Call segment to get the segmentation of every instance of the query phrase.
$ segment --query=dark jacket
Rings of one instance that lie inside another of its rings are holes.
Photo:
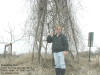
[[[57,38],[57,35],[53,35],[51,38],[50,34],[47,38],[47,42],[50,43],[52,43],[52,51],[55,52],[57,52],[66,51],[64,50],[68,51],[69,50],[68,46],[68,42],[66,36],[64,34],[60,34]]]

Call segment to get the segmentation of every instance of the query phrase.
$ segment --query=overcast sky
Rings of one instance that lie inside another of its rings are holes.
[[[4,40],[9,42],[9,34],[8,35],[9,28],[13,29],[15,34],[16,34],[17,38],[20,33],[21,33],[23,26],[23,25],[25,21],[27,16],[27,12],[25,7],[25,3],[24,0],[0,0],[0,39],[3,38]],[[6,37],[7,35],[8,37]]]
[[[100,39],[99,40],[100,36],[100,33],[99,35],[100,31],[100,3],[99,5],[100,1],[100,0],[82,0],[82,4],[84,7],[83,6],[84,9],[83,10],[79,12],[79,20],[81,29],[83,34],[84,34],[84,38],[87,39],[88,39],[88,32],[94,32],[94,46],[99,46],[100,48],[100,41],[99,43]]]
[[[23,26],[27,17],[28,11],[28,7],[26,2],[25,4],[25,0],[0,0],[0,41],[4,40],[5,42],[9,42],[10,40],[9,41],[9,36],[8,32],[9,30],[8,26],[10,25],[13,30],[14,28],[14,32],[16,37],[16,40],[22,32],[22,30],[24,26]],[[80,0],[81,3],[79,4],[82,4],[82,8],[79,8],[81,9],[77,11],[77,15],[80,26],[79,26],[85,40],[86,42],[88,38],[88,33],[92,31],[93,33],[94,31],[94,43],[95,45],[93,46],[99,46],[100,48],[100,37],[99,39],[100,35],[100,28],[99,30],[100,26],[100,8],[99,10],[100,4],[99,5],[100,1],[100,0]],[[4,47],[0,46],[0,50],[2,50],[2,48]],[[22,51],[25,51],[24,48],[20,48],[24,50]],[[20,47],[24,45],[17,44],[21,46]],[[17,50],[19,53],[21,52]],[[16,47],[18,47],[17,45]]]
[[[10,37],[9,33],[7,32],[9,32],[9,28],[11,28],[14,32],[14,39],[16,40],[20,38],[22,36],[25,22],[27,18],[28,10],[28,5],[27,7],[28,3],[25,3],[25,0],[0,0],[0,42],[7,42],[9,43],[11,38]],[[22,52],[24,53],[29,51],[28,47],[29,45],[24,42],[26,41],[19,41],[13,44],[13,51],[17,52],[17,54]],[[0,53],[3,53],[4,48],[4,44],[0,44]]]

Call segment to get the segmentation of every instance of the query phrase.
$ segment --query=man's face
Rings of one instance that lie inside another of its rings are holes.
[[[61,27],[57,27],[56,30],[56,32],[57,34],[61,33],[62,30]]]

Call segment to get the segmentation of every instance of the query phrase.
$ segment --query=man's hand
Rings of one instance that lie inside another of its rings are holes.
[[[64,51],[64,56],[65,56],[69,53],[67,51]]]
[[[50,36],[52,37],[54,33],[52,32],[54,31],[50,32]]]

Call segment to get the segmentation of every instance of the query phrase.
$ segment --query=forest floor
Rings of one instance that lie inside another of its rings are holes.
[[[34,56],[33,63],[32,60],[32,54],[30,53],[28,54],[26,54],[14,56],[10,57],[12,56],[7,56],[4,58],[1,54],[0,59],[0,75],[56,75],[55,72],[54,66],[52,66],[52,56],[51,54],[45,55],[44,53],[41,57],[41,62],[39,65],[38,61],[38,57],[36,53]],[[70,55],[70,54],[67,55],[65,59],[66,63],[66,74],[64,75],[100,75],[100,55],[91,55],[91,62],[88,61],[88,54],[84,52],[85,53],[80,53],[79,56],[79,61],[76,56],[73,60]]]

